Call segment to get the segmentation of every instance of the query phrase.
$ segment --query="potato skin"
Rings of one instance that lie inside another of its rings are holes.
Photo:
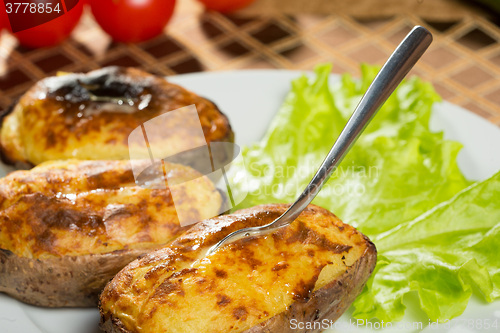
[[[94,307],[97,303],[98,297],[104,285],[124,266],[146,252],[146,249],[119,250],[109,253],[56,257],[41,259],[35,259],[18,256],[8,250],[0,249],[0,291],[10,295],[23,302],[38,306],[51,307]]]
[[[0,115],[0,155],[5,163],[20,165],[36,165],[45,161],[69,159],[102,160],[129,159],[128,138],[132,131],[147,121],[167,112],[195,104],[206,141],[210,143],[215,141],[234,142],[234,136],[227,118],[214,103],[164,79],[135,68],[107,67],[84,74],[70,74],[46,78],[38,82],[24,94],[10,111]],[[105,102],[88,93],[92,91],[98,98],[105,96],[130,99],[135,103],[132,107]],[[180,134],[175,137],[168,137],[169,143],[182,142],[187,140],[185,135]],[[141,102],[147,102],[145,107],[141,106]]]
[[[238,269],[231,270],[215,257],[206,258],[217,270],[227,270],[229,277],[217,274],[205,282],[209,289],[200,288],[200,294],[192,294],[184,281],[198,281],[203,284],[207,276],[189,272],[198,266],[188,259],[185,266],[178,264],[187,258],[201,258],[200,252],[192,254],[188,249],[210,246],[231,232],[244,226],[261,225],[271,221],[286,209],[288,205],[264,205],[237,212],[232,215],[207,220],[195,226],[164,249],[152,252],[126,266],[105,288],[100,298],[101,328],[107,333],[139,333],[134,327],[142,327],[141,332],[163,331],[160,327],[176,327],[172,332],[187,332],[194,327],[182,328],[185,307],[178,308],[182,301],[193,304],[184,297],[195,297],[194,303],[204,303],[200,315],[213,311],[211,303],[207,298],[217,298],[217,304],[224,303],[220,309],[224,327],[218,326],[221,322],[209,315],[210,324],[197,322],[197,329],[209,332],[303,332],[291,327],[290,320],[295,319],[300,322],[311,322],[326,319],[335,321],[347,309],[366,283],[376,264],[376,248],[368,239],[353,228],[340,222],[334,215],[319,207],[310,205],[296,222],[294,230],[281,232],[282,239],[278,241],[287,244],[309,246],[306,256],[320,256],[326,250],[350,262],[339,274],[330,276],[326,274],[327,283],[313,291],[312,284],[319,286],[323,270],[312,281],[302,280],[297,284],[300,288],[293,298],[293,302],[287,304],[286,297],[275,306],[287,306],[271,317],[262,319],[250,318],[253,312],[262,313],[264,303],[258,298],[251,298],[246,304],[242,299],[249,298],[247,293],[236,295],[226,288],[218,288],[219,279],[231,279]],[[237,256],[248,251],[230,253],[235,249],[245,248],[252,240],[245,244],[230,244],[227,256],[235,256],[233,264],[244,270],[247,263],[262,272],[260,265],[277,270],[273,262],[251,263],[265,254],[267,250],[255,256]],[[326,234],[339,233],[339,237],[330,240],[346,239],[350,245],[329,242],[316,233],[326,226],[325,219],[331,221],[330,230]],[[147,322],[154,320],[156,311],[173,311],[176,323],[170,321],[173,316],[167,315],[168,321],[158,318],[163,323],[158,327]],[[221,313],[231,306],[244,304],[245,316],[225,317]],[[269,291],[280,286],[272,277],[265,286],[259,283],[250,288],[265,288]],[[296,274],[295,282],[308,275],[295,270],[289,271],[285,269],[282,274]],[[159,290],[165,296],[150,304]],[[150,286],[152,282],[156,289],[148,293],[142,286]],[[290,270],[294,264],[286,253],[281,252],[290,264]],[[166,277],[159,286],[153,282],[162,276]],[[308,219],[312,223],[303,228],[299,225]],[[224,299],[219,293],[225,291],[229,298]],[[275,295],[264,301],[275,302]],[[316,250],[309,248],[313,244],[320,246]],[[250,320],[252,325],[245,324],[240,321]],[[278,246],[278,253],[287,248]],[[323,225],[315,228],[316,221]],[[138,274],[145,278],[133,278]],[[126,289],[131,293],[122,294]],[[164,285],[170,287],[162,291]],[[290,256],[298,254],[291,251]],[[167,277],[169,273],[176,278]],[[122,317],[130,322],[124,323]],[[231,300],[237,302],[225,304]],[[193,318],[191,312],[188,317]]]
[[[135,184],[129,161],[87,161],[67,160],[46,162],[29,171],[17,171],[0,180],[0,290],[22,301],[32,304],[51,307],[73,306],[96,306],[99,293],[107,282],[125,265],[148,251],[162,246],[188,229],[180,226],[168,188],[153,189],[140,187]],[[172,164],[164,164],[175,179],[198,177],[192,187],[186,189],[186,201],[190,204],[197,202],[197,212],[216,215],[223,200],[214,185],[191,168]]]

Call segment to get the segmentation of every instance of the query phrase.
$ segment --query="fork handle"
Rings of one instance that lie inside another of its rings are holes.
[[[209,249],[208,254],[214,253],[219,247],[228,242],[251,235],[266,233],[289,224],[294,221],[316,196],[348,151],[377,111],[387,99],[423,54],[432,41],[432,35],[428,30],[420,26],[416,26],[412,30],[398,46],[381,69],[369,87],[318,170],[306,188],[297,199],[283,214],[270,224],[264,226],[241,229],[231,233]]]
[[[432,34],[422,26],[415,26],[395,50],[381,69],[371,84],[359,103],[320,167],[306,188],[299,197],[280,218],[267,227],[274,228],[286,225],[296,219],[315,197],[329,178],[376,112],[388,98],[424,53],[432,41]]]

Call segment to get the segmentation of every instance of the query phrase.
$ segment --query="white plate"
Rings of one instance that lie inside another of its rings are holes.
[[[170,80],[214,101],[229,118],[236,136],[236,142],[241,145],[249,144],[261,138],[273,116],[279,108],[290,87],[290,81],[299,76],[302,72],[271,70],[225,72],[190,74],[168,78]],[[431,120],[432,130],[444,130],[445,137],[464,143],[464,148],[458,156],[459,166],[468,178],[476,180],[485,179],[500,169],[500,129],[483,119],[457,106],[445,102],[436,105],[434,114]],[[99,312],[94,309],[46,309],[25,305],[0,293],[0,333],[98,333]],[[429,327],[424,331],[447,332],[473,332],[474,330],[459,328],[460,324],[467,326],[466,320],[497,320],[500,328],[500,302],[485,304],[477,299],[472,299],[465,313],[459,319],[464,321],[455,321],[449,330],[444,327],[437,329]],[[367,332],[372,330],[349,325],[350,315],[346,314],[338,321],[337,328],[329,332]],[[422,321],[422,315],[412,303],[416,300],[409,299],[407,315],[403,322],[410,323]],[[332,82],[338,80],[338,76],[332,76]],[[0,174],[9,169],[2,167]],[[420,330],[410,329],[405,331],[413,332]],[[424,321],[423,328],[428,323]],[[399,329],[390,331],[403,331]]]

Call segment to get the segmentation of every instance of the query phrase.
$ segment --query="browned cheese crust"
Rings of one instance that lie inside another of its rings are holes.
[[[201,332],[302,332],[293,328],[289,320],[295,319],[300,322],[319,321],[325,319],[336,320],[349,306],[362,289],[376,264],[376,248],[368,239],[351,226],[344,224],[333,214],[322,208],[311,205],[290,225],[268,235],[252,237],[226,245],[210,256],[206,256],[206,250],[231,232],[242,228],[267,224],[284,212],[289,205],[261,205],[232,214],[203,221],[164,248],[150,253],[126,266],[105,288],[100,298],[101,328],[108,333]]]
[[[96,306],[98,294],[109,280],[129,262],[148,251],[162,246],[186,230],[180,226],[169,188],[144,188],[136,185],[129,161],[86,161],[68,160],[44,163],[29,171],[17,171],[0,180],[0,291],[31,304],[54,307],[65,306]],[[192,179],[185,191],[185,203],[197,207],[193,212],[202,216],[216,216],[223,200],[211,181],[189,167],[166,163],[165,167],[175,180]]]
[[[130,133],[145,122],[162,114],[185,106],[196,105],[206,142],[221,141],[234,141],[233,133],[227,118],[222,114],[214,103],[164,79],[134,68],[107,67],[84,74],[68,74],[44,79],[38,82],[22,96],[9,114],[0,116],[0,152],[4,161],[12,164],[23,163],[34,165],[50,160],[71,159],[104,160],[129,159],[128,138]],[[187,140],[186,136],[179,133],[178,137],[168,137],[173,146],[177,140]],[[110,102],[121,100],[121,103]]]

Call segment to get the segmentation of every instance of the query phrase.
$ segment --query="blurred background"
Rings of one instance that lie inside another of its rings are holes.
[[[431,82],[444,99],[464,107],[500,126],[500,0],[467,1],[451,0],[257,0],[202,0],[177,0],[172,17],[159,35],[149,40],[131,43],[116,41],[95,20],[88,5],[83,10],[83,14],[69,37],[55,46],[32,48],[20,45],[19,40],[5,29],[0,35],[0,109],[6,109],[13,101],[36,81],[59,71],[84,72],[104,66],[114,65],[139,67],[156,74],[168,76],[195,72],[246,69],[288,69],[311,70],[319,63],[332,62],[334,73],[348,72],[358,76],[360,63],[382,64],[412,26],[419,24],[428,28],[434,35],[434,44],[412,72]],[[240,9],[216,7],[224,2],[245,7]],[[133,14],[125,18],[132,23],[137,21]],[[111,35],[120,36],[120,31],[112,31]],[[217,10],[206,9],[207,5]]]

